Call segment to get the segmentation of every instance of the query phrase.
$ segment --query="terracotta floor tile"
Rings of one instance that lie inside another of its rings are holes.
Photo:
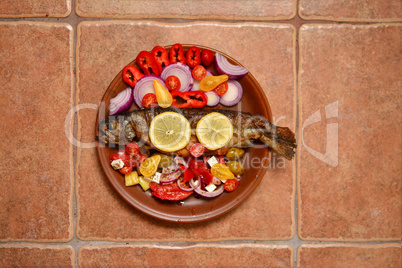
[[[84,23],[79,26],[78,32],[79,42],[77,48],[78,93],[81,104],[88,103],[98,103],[108,85],[119,71],[134,58],[139,51],[152,49],[156,45],[166,45],[178,42],[202,44],[224,51],[245,65],[262,85],[271,101],[275,121],[294,129],[294,52],[295,32],[292,27],[266,24],[224,24],[208,23],[183,25],[136,22],[137,23],[111,23]],[[197,224],[177,224],[164,222],[151,218],[127,205],[114,191],[105,177],[100,167],[95,149],[78,149],[79,159],[77,163],[77,189],[79,216],[77,234],[81,239],[132,240],[201,240],[248,239],[290,239],[294,233],[293,205],[294,201],[294,189],[293,162],[285,162],[282,158],[276,160],[275,169],[270,169],[256,190],[245,202],[233,211],[215,220]],[[79,112],[81,139],[86,142],[93,142],[96,111],[88,109]],[[263,61],[265,68],[259,68]],[[149,227],[154,231],[149,235]]]
[[[297,267],[304,268],[304,267],[315,268],[327,267],[336,268],[350,267],[361,268],[380,267],[397,268],[402,266],[402,252],[400,244],[365,245],[347,244],[334,244],[332,245],[303,245],[298,248],[297,257]]]
[[[242,20],[248,19],[257,20],[267,20],[290,19],[294,17],[296,13],[296,0],[283,0],[279,2],[274,0],[237,1],[225,0],[220,1],[194,0],[177,1],[171,0],[155,0],[151,1],[141,0],[128,1],[122,0],[115,1],[105,0],[77,0],[76,11],[79,16],[86,17],[119,18],[175,18],[198,19],[209,19]]]
[[[185,247],[152,246],[140,245],[134,245],[130,246],[120,245],[85,246],[81,248],[78,253],[78,262],[80,267],[93,267],[101,265],[107,265],[119,267],[137,266],[162,267],[199,267],[207,265],[217,267],[291,267],[293,263],[293,248],[285,246],[257,245],[235,245],[231,246],[207,244]],[[250,256],[250,258],[245,258],[245,256]]]
[[[299,234],[302,239],[311,240],[401,240],[402,220],[401,163],[402,159],[401,128],[401,107],[399,103],[402,98],[400,64],[401,66],[400,39],[402,28],[398,25],[369,25],[365,26],[337,25],[311,25],[300,28],[300,74],[299,78],[300,108],[299,124],[301,145],[298,152],[299,206]]]
[[[72,147],[66,138],[64,132],[64,119],[72,104],[72,44],[73,32],[72,27],[66,24],[27,22],[1,22],[0,27],[0,111],[3,117],[0,124],[1,133],[0,150],[1,163],[0,196],[0,241],[14,240],[37,241],[66,241],[72,238],[72,205],[73,183]]]
[[[21,244],[15,245],[9,244],[7,245],[0,245],[0,266],[3,267],[74,267],[75,258],[75,254],[74,249],[70,246],[65,245],[57,246],[42,245],[30,244]]]
[[[299,0],[299,14],[303,19],[310,20],[318,19],[321,20],[348,21],[401,21],[402,17],[402,6],[399,0],[380,1],[374,0],[357,1],[351,0],[342,1],[332,0],[322,0],[318,1],[314,0]]]
[[[71,0],[21,0],[17,1],[11,0],[2,0],[0,7],[0,17],[18,18],[25,17],[67,17],[71,12]]]

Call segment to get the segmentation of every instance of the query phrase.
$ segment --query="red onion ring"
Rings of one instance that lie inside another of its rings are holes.
[[[215,67],[219,74],[224,74],[228,75],[229,79],[237,79],[241,78],[246,75],[248,71],[245,67],[238,65],[234,65],[230,63],[229,62],[226,57],[225,57],[219,53],[216,53],[214,58],[215,62]]]
[[[177,172],[177,174],[173,174],[175,173],[168,175],[162,175],[160,179],[160,183],[163,184],[170,183],[175,181],[178,180],[182,173],[183,172]]]
[[[207,97],[207,106],[212,107],[213,107],[219,104],[220,100],[220,96],[219,96],[213,91],[208,91],[210,92],[205,92],[205,93]]]
[[[172,63],[167,66],[162,70],[161,74],[161,78],[166,81],[166,78],[170,76],[174,76],[178,77],[181,83],[181,87],[180,87],[179,91],[183,92],[191,90],[192,89],[194,80],[192,76],[190,67],[184,64],[178,62],[176,63]]]
[[[115,97],[110,100],[109,110],[109,114],[110,116],[118,114],[126,111],[129,110],[133,102],[132,89],[131,87],[127,87],[126,89],[121,92]]]
[[[155,80],[159,80],[163,85],[165,81],[158,76],[154,75],[144,75],[135,85],[133,91],[133,97],[135,102],[139,108],[143,108],[142,101],[143,98],[146,94],[151,93],[156,94],[154,89],[153,82]]]
[[[212,198],[220,195],[224,191],[224,187],[223,184],[222,184],[215,189],[215,191],[211,192],[206,191],[202,190],[201,189],[199,184],[197,187],[194,187],[195,185],[195,181],[194,183],[193,179],[189,181],[190,185],[190,186],[194,188],[194,191],[200,195],[205,197]]]
[[[192,186],[189,188],[185,188],[182,186],[181,185],[181,180],[177,180],[177,184],[180,189],[186,191],[191,192],[189,191],[194,191],[195,188],[199,186],[199,184]]]
[[[237,104],[241,99],[243,94],[243,90],[241,84],[236,80],[229,80],[227,81],[228,85],[228,90],[225,94],[220,97],[220,103],[223,105],[228,106],[232,106]]]

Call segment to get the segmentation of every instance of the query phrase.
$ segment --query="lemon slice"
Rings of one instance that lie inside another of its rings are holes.
[[[233,127],[228,117],[220,113],[212,112],[201,118],[197,124],[196,130],[196,134],[199,141],[205,147],[210,150],[216,150],[225,146],[231,139],[233,135]]]
[[[181,149],[185,147],[188,143],[190,139],[191,133],[191,129],[190,124],[186,118],[182,115],[178,113],[172,112],[164,112],[164,113],[157,115],[152,121],[150,125],[149,134],[150,139],[153,145],[157,148],[163,151],[168,152],[173,152]]]

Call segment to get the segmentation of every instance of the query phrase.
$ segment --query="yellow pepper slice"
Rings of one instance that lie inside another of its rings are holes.
[[[200,82],[200,89],[207,92],[212,90],[216,88],[218,85],[227,81],[229,77],[226,75],[221,75],[217,76],[207,76],[203,78]]]
[[[139,168],[140,173],[144,176],[146,177],[150,177],[156,173],[158,166],[159,163],[161,159],[161,156],[159,155],[155,155],[153,156],[148,158],[143,162],[141,164]]]
[[[148,181],[144,180],[143,176],[140,176],[139,179],[139,183],[144,191],[146,191],[150,188],[149,184],[151,183]]]
[[[165,88],[159,80],[155,80],[154,79],[153,84],[156,94],[158,105],[163,108],[167,108],[170,107],[173,101],[173,98],[169,91]]]
[[[234,175],[229,169],[229,167],[224,164],[219,163],[212,165],[211,171],[212,175],[217,178],[221,180],[225,180],[234,179]]]
[[[138,184],[140,182],[138,174],[136,171],[134,171],[130,173],[125,175],[125,186],[132,186]]]

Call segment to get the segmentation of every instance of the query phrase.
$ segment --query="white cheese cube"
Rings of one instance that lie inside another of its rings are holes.
[[[156,172],[155,175],[152,176],[152,181],[153,181],[159,184],[160,182],[160,180],[162,173]]]
[[[216,164],[220,162],[213,156],[211,158],[210,157],[208,161],[207,161],[210,167],[211,167]]]
[[[120,169],[124,167],[124,162],[120,159],[116,159],[118,160],[113,160],[111,164],[114,169],[116,170]]]
[[[216,186],[212,183],[205,187],[205,189],[209,192],[213,192],[216,188]]]

